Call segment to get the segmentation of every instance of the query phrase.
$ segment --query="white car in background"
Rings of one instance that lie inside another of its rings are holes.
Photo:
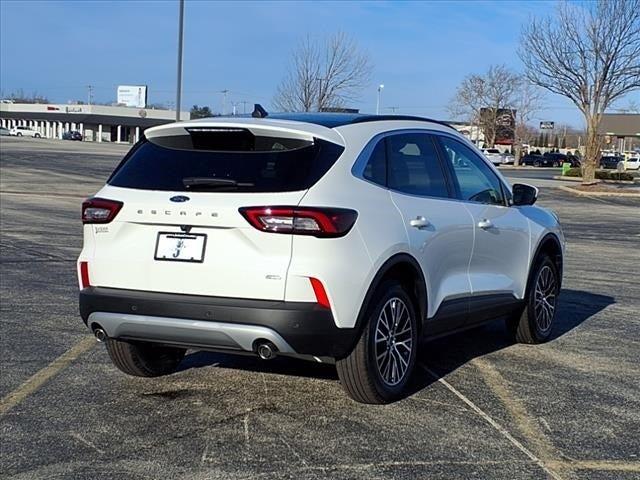
[[[488,149],[484,149],[483,152],[486,157],[492,164],[497,165],[505,165],[514,162],[513,156],[501,152],[495,148],[490,148]]]
[[[628,158],[625,162],[625,170],[639,170],[640,168],[640,156],[635,156],[637,157],[632,157]]]
[[[37,138],[41,138],[41,133],[36,130],[30,127],[22,126],[17,126],[10,129],[10,135],[15,136],[21,136]]]

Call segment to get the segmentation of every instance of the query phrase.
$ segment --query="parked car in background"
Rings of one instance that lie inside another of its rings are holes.
[[[599,163],[600,168],[605,169],[616,169],[619,162],[624,162],[623,157],[615,155],[610,155],[606,156],[602,156]]]
[[[10,131],[10,135],[17,136],[21,136],[37,138],[41,138],[41,134],[36,130],[30,127],[24,126],[15,126]]]
[[[520,160],[520,165],[540,166],[544,157],[540,154],[530,153],[523,156]]]
[[[635,156],[637,157],[631,157],[626,160],[625,165],[625,170],[639,170],[640,168],[640,156]]]
[[[540,164],[535,166],[554,167],[560,167],[564,163],[569,163],[573,167],[580,167],[581,163],[578,157],[574,155],[570,154],[569,155],[556,152],[548,152],[543,155],[543,158]]]
[[[63,133],[62,139],[67,140],[77,141],[81,141],[84,139],[83,138],[82,134],[78,131],[72,130],[73,131],[68,131]]]
[[[0,136],[9,136],[10,134],[10,130],[4,127],[0,127]]]
[[[508,156],[502,153],[496,148],[490,148],[488,149],[484,149],[483,152],[486,157],[489,161],[495,165],[504,165],[509,163],[510,160],[513,164],[513,156],[508,157]]]
[[[579,157],[575,155],[571,154],[567,154],[567,161],[570,163],[572,168],[577,168],[581,167],[581,161]]]

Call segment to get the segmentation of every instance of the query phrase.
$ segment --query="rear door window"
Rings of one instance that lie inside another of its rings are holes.
[[[407,133],[405,134],[391,135],[386,138],[387,152],[387,183],[389,188],[405,193],[424,196],[448,198],[449,194],[446,178],[431,135],[419,133]]]
[[[308,189],[320,179],[338,159],[344,149],[340,146],[317,138],[312,140],[258,136],[245,129],[202,129],[191,129],[187,134],[175,135],[143,140],[132,149],[107,182],[113,186],[139,189],[177,191],[284,192]]]

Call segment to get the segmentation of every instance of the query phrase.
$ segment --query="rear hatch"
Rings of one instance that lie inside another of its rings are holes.
[[[307,132],[283,128],[220,124],[194,124],[155,128],[126,156],[97,197],[123,203],[114,219],[106,224],[90,224],[85,227],[85,240],[94,246],[93,251],[88,251],[91,285],[104,287],[213,296],[284,300],[286,275],[291,257],[292,235],[266,233],[253,227],[239,212],[241,207],[262,206],[297,206],[309,188],[323,176],[339,157],[343,149],[333,131],[327,129],[330,140]]]

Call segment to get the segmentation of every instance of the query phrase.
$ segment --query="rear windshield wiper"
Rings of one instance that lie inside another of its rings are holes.
[[[245,187],[253,187],[254,183],[247,183],[237,182],[231,179],[204,177],[185,177],[182,181],[183,185],[187,188],[224,189],[235,189]]]

